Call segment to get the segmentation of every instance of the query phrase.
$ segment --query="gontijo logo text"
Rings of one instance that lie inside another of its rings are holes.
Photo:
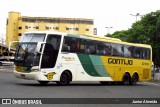
[[[116,64],[129,65],[133,65],[133,60],[126,59],[122,59],[112,58],[108,58],[108,64]]]

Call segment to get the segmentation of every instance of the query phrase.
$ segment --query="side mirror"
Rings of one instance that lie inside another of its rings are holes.
[[[19,41],[12,41],[9,43],[8,50],[10,52],[12,47],[15,48],[16,48]],[[14,43],[16,44],[13,44]]]
[[[45,43],[43,42],[39,42],[37,43],[36,52],[41,53],[42,52],[42,48]]]

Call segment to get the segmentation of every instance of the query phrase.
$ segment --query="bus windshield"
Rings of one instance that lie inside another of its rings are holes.
[[[45,38],[46,34],[30,33],[26,33],[28,34],[25,34],[21,37],[20,42],[43,42]]]
[[[22,66],[26,66],[30,67],[34,66],[38,66],[39,64],[40,55],[35,51],[36,49],[37,43],[20,43],[17,48],[15,56],[15,65]]]

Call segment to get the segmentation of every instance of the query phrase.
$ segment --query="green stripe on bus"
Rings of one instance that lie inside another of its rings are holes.
[[[93,64],[89,56],[90,55],[84,54],[77,54],[80,61],[86,73],[91,76],[101,76],[101,75],[97,73]]]
[[[103,77],[109,77],[109,74],[106,69],[102,61],[101,56],[91,55],[89,55],[90,59],[91,59],[92,63],[93,64],[95,69],[97,73]]]

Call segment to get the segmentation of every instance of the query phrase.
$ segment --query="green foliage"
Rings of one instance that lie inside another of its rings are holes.
[[[141,17],[141,20],[134,23],[133,23],[131,28],[127,30],[117,31],[112,34],[106,35],[105,36],[113,37],[114,38],[118,38],[122,40],[123,41],[131,42],[133,43],[137,43],[148,44],[152,46],[153,52],[153,62],[158,66],[160,66],[160,42],[159,44],[160,40],[160,10],[159,10],[155,12],[152,12]]]
[[[106,37],[110,37],[117,38],[121,39],[123,41],[127,41],[127,39],[128,31],[126,30],[121,30],[123,31],[118,31],[114,32],[111,36],[111,34],[107,34]]]

